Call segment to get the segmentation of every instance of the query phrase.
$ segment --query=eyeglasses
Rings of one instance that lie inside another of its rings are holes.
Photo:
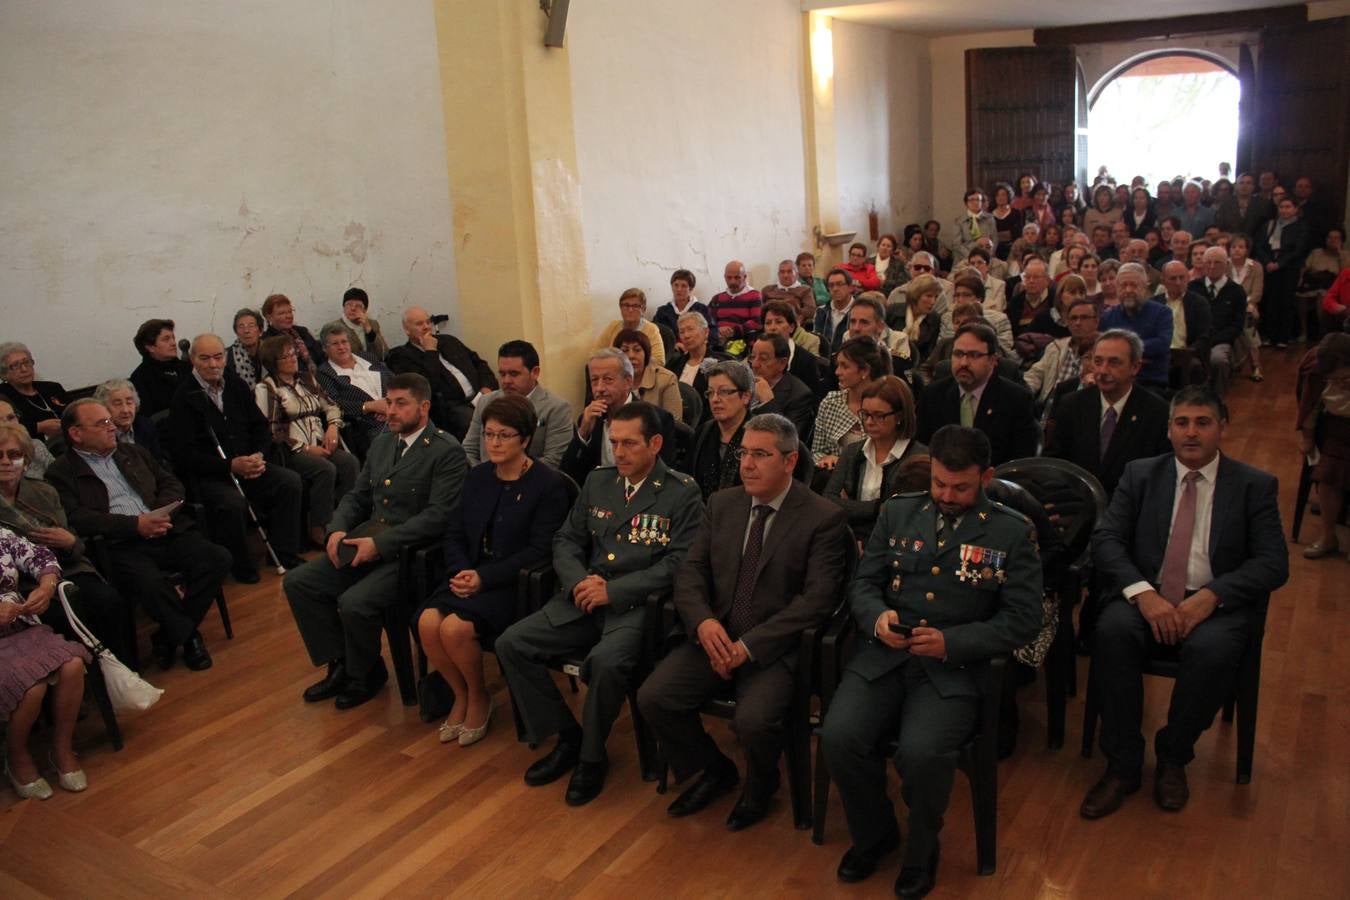
[[[16,371],[24,369],[32,369],[35,365],[35,361],[31,358],[25,358],[6,365],[6,369],[10,371]]]
[[[26,461],[26,454],[20,449],[15,448],[4,451],[0,453],[0,457],[12,461]]]
[[[974,361],[982,359],[991,355],[990,353],[982,351],[952,350],[952,356],[953,360],[967,360]]]
[[[492,431],[484,430],[481,435],[485,441],[507,441],[521,436],[518,432],[510,431]]]
[[[719,398],[726,399],[741,393],[739,389],[732,387],[725,387],[721,388],[711,388],[705,391],[705,396],[709,399]]]
[[[874,412],[862,409],[859,413],[859,419],[865,423],[870,421],[883,422],[888,418],[898,415],[896,411],[882,412]]]
[[[917,272],[930,272],[933,270],[932,266],[927,265],[923,264],[915,264],[910,267]]]
[[[105,417],[88,423],[79,424],[77,427],[86,428],[97,428],[106,429],[114,426],[113,419]]]
[[[747,455],[757,462],[764,462],[774,458],[778,453],[757,449],[753,450],[741,447],[734,452],[735,459],[740,460],[744,459]]]

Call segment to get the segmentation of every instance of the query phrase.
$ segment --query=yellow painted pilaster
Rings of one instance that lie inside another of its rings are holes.
[[[575,402],[580,399],[582,366],[597,326],[592,320],[581,220],[568,50],[543,47],[544,16],[536,3],[525,0],[434,0],[451,194],[461,337],[494,365],[496,349],[505,340],[523,337],[539,349],[548,388]]]
[[[839,214],[834,90],[833,39],[830,17],[816,12],[803,14],[807,85],[804,90],[805,155],[806,165],[808,229],[818,226],[826,233],[840,231]],[[841,249],[827,246],[816,249],[818,276],[823,277],[829,266],[843,260]]]

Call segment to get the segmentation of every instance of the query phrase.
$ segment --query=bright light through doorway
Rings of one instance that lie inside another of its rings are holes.
[[[1182,176],[1216,180],[1220,161],[1232,165],[1236,155],[1240,86],[1236,77],[1215,64],[1191,57],[1173,56],[1152,59],[1121,74],[1103,88],[1089,112],[1089,172],[1094,175],[1103,164],[1118,183],[1128,184],[1135,175],[1143,175],[1152,191],[1159,180]]]

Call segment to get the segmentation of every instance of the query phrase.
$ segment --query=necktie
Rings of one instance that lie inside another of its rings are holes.
[[[1192,471],[1187,473],[1183,480],[1182,492],[1167,545],[1162,569],[1160,591],[1163,597],[1174,605],[1179,604],[1185,597],[1188,564],[1195,526],[1197,495],[1196,483],[1200,477],[1200,472]]]
[[[397,443],[397,447],[394,459],[395,463],[399,461],[407,448],[406,442],[401,437]]]
[[[1115,407],[1111,406],[1107,410],[1100,427],[1099,457],[1104,460],[1107,454],[1117,423],[1118,417]]]
[[[976,240],[980,237],[980,231],[978,218],[974,216],[969,217],[970,232],[970,236]]]
[[[630,483],[626,483],[624,497],[625,495],[625,504],[630,503],[636,491],[636,487]]]
[[[773,508],[765,504],[757,504],[751,509],[752,519],[749,535],[743,553],[728,623],[730,635],[734,641],[755,625],[752,604],[755,579],[762,550],[764,531],[768,515],[773,512]]]
[[[1216,296],[1216,292],[1214,284],[1209,282],[1208,287],[1208,298],[1211,303],[1215,302]]]
[[[962,393],[960,409],[960,426],[968,428],[973,426],[975,409],[974,408],[974,397],[973,393]]]

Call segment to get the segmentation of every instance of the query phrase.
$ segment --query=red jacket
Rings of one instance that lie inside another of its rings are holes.
[[[838,267],[844,271],[848,272],[857,284],[861,285],[863,290],[872,291],[880,290],[882,282],[875,269],[874,264],[865,263],[858,267],[845,262]]]

